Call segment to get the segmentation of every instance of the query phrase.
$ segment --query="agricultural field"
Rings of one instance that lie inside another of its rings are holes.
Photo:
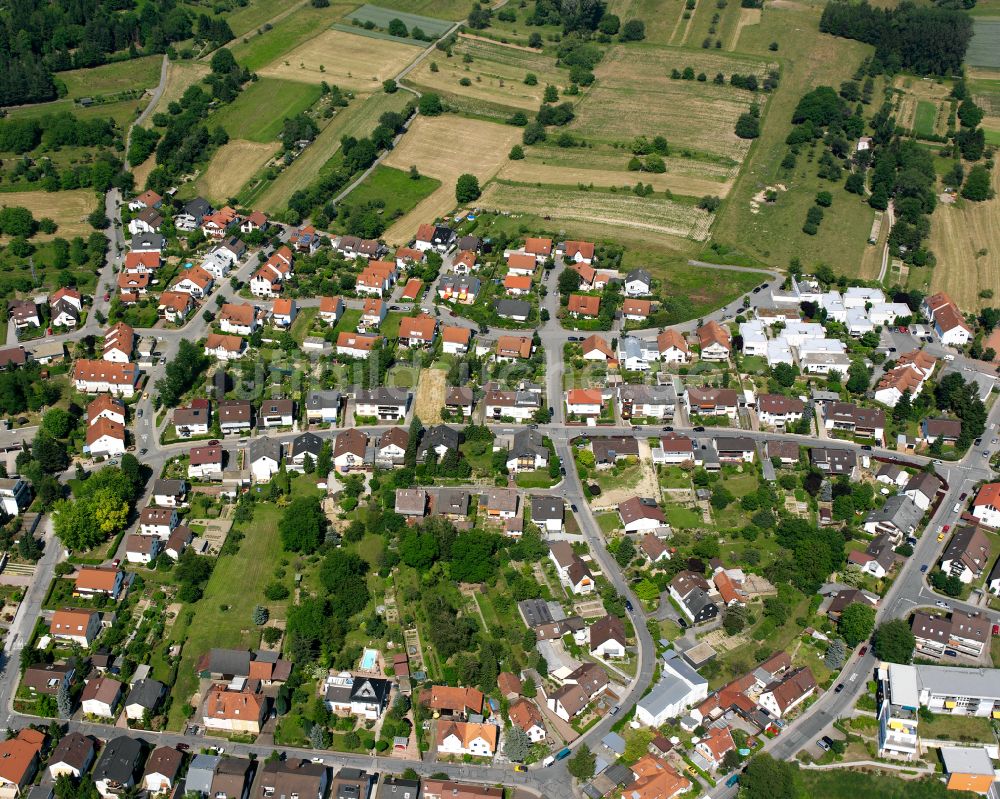
[[[421,50],[399,40],[375,42],[370,38],[337,30],[329,29],[310,39],[284,56],[258,71],[259,76],[319,84],[325,82],[359,93],[381,91],[383,81],[396,75],[420,54]]]
[[[931,289],[947,291],[963,309],[970,310],[995,304],[995,300],[985,300],[978,297],[981,290],[992,290],[995,296],[1000,296],[1000,172],[993,170],[993,187],[999,197],[983,202],[972,202],[960,200],[953,206],[940,203],[931,217],[931,232],[928,245],[937,258],[937,264],[931,272]]]
[[[377,93],[362,101],[358,100],[339,110],[317,137],[296,159],[293,163],[282,171],[273,182],[254,187],[241,197],[241,201],[272,213],[283,210],[289,197],[296,191],[305,188],[335,156],[340,147],[342,136],[360,137],[369,135],[376,125],[379,116],[387,111],[401,111],[412,97],[408,92],[398,92],[393,94]]]
[[[514,212],[519,211],[549,216],[555,221],[570,220],[594,225],[596,238],[613,237],[615,230],[631,229],[662,236],[672,236],[702,241],[707,239],[712,216],[691,203],[660,197],[640,197],[628,192],[581,191],[575,188],[547,187],[499,182],[494,182],[487,187],[479,204],[484,207]]]
[[[414,13],[414,8],[420,4],[420,0],[416,3],[400,0],[397,5],[405,5],[407,10],[383,7],[366,3],[346,16],[348,20],[362,24],[369,22],[384,30],[393,19],[398,19],[404,23],[409,31],[416,27],[431,36],[438,37],[442,35],[451,27],[452,23]],[[434,10],[437,16],[445,16],[452,19],[463,19],[468,13],[469,9],[468,5],[462,5],[461,11],[454,11],[454,16],[444,14],[447,4],[430,0],[423,0],[423,6],[420,10]],[[454,0],[457,8],[459,0]]]
[[[383,202],[382,214],[388,221],[402,216],[409,212],[419,203],[441,186],[441,181],[421,174],[414,180],[407,171],[379,165],[366,179],[342,201],[348,205],[357,205],[373,202]]]
[[[248,85],[233,102],[225,106],[208,118],[208,125],[221,125],[233,139],[243,139],[262,143],[274,141],[281,130],[284,118],[293,116],[311,107],[321,96],[321,87],[316,84],[270,78],[263,78]]]
[[[616,14],[623,22],[633,18],[643,19],[646,27],[646,41],[655,44],[669,44],[680,21],[685,7],[684,0],[608,0],[608,12]]]
[[[416,85],[419,89],[452,94],[509,108],[508,115],[515,109],[534,111],[541,105],[546,84],[564,88],[568,82],[568,71],[557,69],[555,58],[527,47],[504,44],[476,36],[463,35],[459,36],[453,49],[454,55],[450,58],[439,52],[433,53],[407,76],[407,82]],[[538,81],[534,86],[525,85],[524,78],[529,73],[536,74]],[[459,83],[464,78],[472,83],[466,87]],[[466,57],[473,59],[470,63],[463,63]]]
[[[196,181],[197,193],[207,198],[217,206],[222,204],[237,195],[250,176],[262,169],[281,146],[276,142],[262,143],[236,139],[219,148],[213,157],[209,165]]]
[[[34,119],[61,112],[70,112],[80,119],[111,118],[121,128],[127,128],[146,106],[148,99],[144,96],[137,98],[104,103],[99,103],[86,107],[81,106],[72,100],[64,99],[24,106],[7,110],[7,118]]]
[[[289,14],[306,4],[303,0],[289,6],[286,0],[254,0],[248,5],[238,8],[225,17],[236,37],[241,37],[253,31],[282,14]]]
[[[965,57],[965,64],[972,67],[982,67],[995,69],[1000,68],[1000,18],[986,17],[979,17],[974,20],[974,34]]]
[[[92,190],[79,189],[54,192],[33,191],[0,193],[0,207],[9,206],[20,206],[28,209],[36,219],[48,216],[57,222],[58,228],[54,234],[37,233],[32,241],[46,241],[56,237],[68,239],[78,235],[85,237],[94,230],[87,221],[87,217],[98,205],[97,196]]]
[[[947,122],[951,107],[949,96],[952,84],[928,79],[922,79],[911,76],[898,76],[894,83],[895,97],[895,110],[898,124],[904,128],[911,130],[919,137],[925,137],[945,134],[947,130]]]
[[[976,102],[985,111],[985,116],[982,122],[982,126],[985,130],[988,143],[1000,144],[1000,70],[969,69],[967,81]]]
[[[733,73],[757,75],[759,79],[767,75],[768,61],[749,57],[636,45],[612,47],[595,70],[598,81],[576,107],[576,119],[567,129],[588,141],[627,142],[637,135],[665,136],[673,149],[684,149],[706,154],[726,165],[738,165],[746,156],[751,143],[736,137],[734,130],[737,118],[749,108],[754,98],[753,93],[726,85],[720,87],[710,81],[720,71],[728,78]],[[709,77],[707,82],[676,80],[670,78],[671,69],[682,70],[688,66]]]
[[[455,205],[455,184],[459,175],[467,172],[477,175],[482,186],[496,174],[506,160],[510,147],[520,139],[520,128],[448,116],[444,117],[418,117],[395,149],[382,161],[385,165],[408,171],[411,165],[417,165],[420,173],[438,179],[443,185],[385,232],[385,239],[394,244],[408,241],[421,223],[434,219],[450,211]]]
[[[180,99],[188,87],[198,82],[210,73],[209,65],[193,61],[170,61],[168,67],[168,71],[166,85],[158,103],[158,109],[163,110],[171,103]],[[148,128],[152,127],[152,114],[143,122],[143,127]]]
[[[271,64],[305,42],[326,30],[352,8],[352,4],[332,3],[329,7],[319,8],[306,5],[273,24],[271,28],[256,35],[244,38],[240,43],[232,47],[233,54],[239,63],[252,71],[257,71]]]
[[[151,55],[145,57],[84,69],[66,71],[58,73],[58,79],[64,82],[67,89],[67,98],[72,99],[89,96],[93,97],[140,89],[152,88],[158,84],[163,56]]]
[[[754,142],[750,165],[741,172],[713,227],[713,241],[738,249],[752,260],[785,268],[794,255],[807,267],[825,261],[838,273],[853,276],[859,272],[875,212],[839,185],[817,178],[815,165],[807,164],[807,157],[799,157],[800,168],[789,175],[779,166],[787,151],[786,140],[794,107],[805,92],[819,85],[837,86],[850,78],[872,47],[818,33],[819,7],[783,1],[765,6],[759,24],[742,28],[739,50],[768,58],[770,42],[778,42],[782,65],[780,86],[769,98],[763,114],[760,138]],[[801,229],[807,212],[819,190],[832,191],[835,203],[815,236],[805,235]],[[777,201],[771,205],[752,202],[769,186],[777,189]]]

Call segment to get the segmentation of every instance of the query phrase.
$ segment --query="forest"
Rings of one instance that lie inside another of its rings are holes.
[[[56,99],[60,93],[60,85],[53,72],[89,67],[146,54],[165,52],[171,43],[195,37],[216,44],[222,44],[234,37],[225,20],[210,18],[205,14],[195,15],[173,0],[144,4],[141,13],[135,0],[82,0],[78,2],[30,0],[13,0],[0,10],[0,73],[5,77],[0,83],[0,106],[42,102]]]
[[[950,8],[917,6],[911,2],[904,2],[894,9],[877,8],[865,2],[854,4],[839,0],[835,0],[825,7],[820,22],[820,31],[860,41],[876,46],[875,61],[885,72],[894,73],[904,69],[922,75],[946,75],[959,73],[972,35],[972,20],[964,11]]]

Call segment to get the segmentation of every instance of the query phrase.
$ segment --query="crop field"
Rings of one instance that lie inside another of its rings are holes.
[[[447,92],[515,109],[536,110],[541,103],[546,85],[567,86],[568,72],[557,69],[554,57],[517,45],[508,45],[478,37],[461,35],[453,49],[454,57],[448,58],[442,53],[436,52],[427,58],[407,76],[407,81],[424,88],[439,92]],[[524,84],[526,73],[534,73],[538,79],[537,85],[531,86]],[[468,87],[459,83],[464,78],[471,82]],[[465,56],[472,58],[471,64],[462,63]],[[438,68],[437,72],[432,71],[432,63]]]
[[[751,26],[759,25],[762,18],[762,9],[740,8],[740,19],[738,20],[727,49],[731,51],[736,49],[739,45],[740,37],[744,29]]]
[[[620,229],[633,229],[661,235],[673,236],[701,241],[707,239],[712,216],[691,204],[660,197],[639,197],[631,193],[612,193],[495,182],[488,186],[478,204],[482,207],[507,211],[520,211],[549,216],[556,220],[568,220]]]
[[[389,220],[402,216],[410,211],[420,202],[440,187],[442,182],[434,178],[423,175],[414,180],[407,171],[379,165],[360,185],[345,198],[344,202],[351,204],[361,204],[377,201],[383,202],[382,214]]]
[[[381,7],[388,10],[395,9],[405,10],[412,15],[426,15],[444,19],[456,21],[464,19],[470,10],[469,4],[463,0],[383,0]],[[425,28],[425,32],[431,33]]]
[[[972,67],[1000,68],[1000,18],[979,17],[974,20],[973,37],[966,54],[965,63]]]
[[[308,4],[276,22],[271,29],[248,37],[232,47],[232,51],[238,62],[252,71],[257,71],[282,57],[303,43],[326,30],[352,8],[352,4],[332,2],[330,6],[318,9]]]
[[[716,195],[724,198],[731,187],[731,181],[720,182],[670,170],[662,174],[629,172],[619,168],[619,170],[592,168],[587,151],[579,152],[579,164],[575,166],[560,166],[544,164],[536,160],[509,161],[500,171],[499,178],[513,182],[555,184],[574,186],[580,184],[602,188],[633,186],[638,182],[651,185],[657,191],[667,191],[692,196]],[[670,165],[677,161],[684,167],[693,166],[696,171],[698,166],[711,167],[715,165],[680,159],[669,159]]]
[[[925,138],[934,134],[938,108],[937,104],[928,100],[919,100],[917,104],[914,118],[913,127],[914,132],[917,136]]]
[[[243,199],[246,203],[272,213],[285,209],[288,198],[296,191],[308,186],[340,148],[340,141],[343,136],[361,137],[369,135],[376,125],[379,117],[385,111],[401,111],[411,97],[407,92],[398,92],[393,94],[377,93],[362,101],[358,100],[339,110],[317,137],[271,184]]]
[[[819,8],[788,0],[775,0],[765,6],[759,24],[743,28],[739,43],[740,50],[769,59],[769,44],[777,40],[782,64],[780,87],[769,97],[762,121],[760,138],[755,141],[750,162],[740,173],[713,227],[713,240],[739,250],[752,261],[783,267],[795,256],[807,267],[825,261],[839,274],[855,276],[861,268],[874,211],[839,185],[817,178],[815,165],[802,156],[791,176],[779,166],[789,147],[785,144],[794,107],[805,92],[819,85],[837,86],[850,78],[864,57],[872,52],[871,46],[818,33]],[[801,232],[807,211],[819,190],[832,191],[834,204],[814,237]],[[769,186],[783,185],[788,190],[779,190],[774,205],[751,205],[752,199]]]
[[[162,58],[159,54],[85,69],[65,71],[58,73],[58,78],[65,83],[67,90],[67,97],[71,99],[80,97],[106,95],[139,88],[150,88],[158,85]]]
[[[442,20],[392,8],[386,8],[366,3],[345,17],[349,20],[356,21],[360,23],[371,22],[380,28],[387,28],[391,20],[398,19],[402,21],[409,30],[418,26],[424,33],[437,37],[441,36],[451,27],[451,23]],[[424,7],[428,10],[437,10],[440,4],[431,0],[426,0]],[[464,18],[468,12],[468,8],[464,7],[454,19]],[[416,4],[407,2],[406,7],[410,10]]]
[[[258,71],[259,76],[320,84],[325,82],[360,93],[381,91],[383,81],[396,75],[422,51],[399,40],[374,42],[371,38],[329,29],[310,39],[279,59]]]
[[[716,3],[711,0],[700,0],[697,4],[696,8],[692,15],[691,23],[686,32],[686,39],[683,44],[692,47],[700,47],[707,39],[710,43],[709,47],[714,49],[716,40],[721,41],[723,47],[728,49],[740,20],[742,10],[739,3],[728,3],[725,8],[720,9]]]
[[[435,368],[421,370],[416,392],[414,413],[425,424],[436,424],[441,422],[441,411],[444,406],[447,390],[447,371]]]
[[[982,290],[992,290],[996,296],[1000,296],[1000,198],[982,202],[961,201],[954,206],[939,204],[931,217],[931,233],[928,245],[937,258],[937,264],[931,272],[931,286],[934,291],[942,290],[948,292],[962,309],[972,309],[995,304],[995,300],[982,300],[977,294]],[[993,188],[1000,196],[1000,172],[993,170]]]
[[[61,112],[70,112],[80,119],[111,118],[120,126],[125,128],[134,120],[145,106],[147,101],[145,97],[141,98],[98,104],[87,107],[80,106],[70,99],[63,99],[5,110],[8,118],[34,119]]]
[[[716,72],[765,75],[768,65],[766,61],[740,56],[633,45],[629,47],[613,47],[594,71],[599,80],[576,107],[577,118],[568,128],[586,139],[624,142],[637,135],[664,135],[672,146],[693,149],[736,163],[741,162],[749,148],[749,142],[736,137],[734,130],[737,117],[749,108],[753,97],[751,92],[710,83]],[[669,77],[673,68],[681,70],[688,66],[709,76],[709,82],[674,80]]]
[[[36,219],[48,217],[56,221],[59,229],[53,234],[37,233],[33,241],[45,241],[55,237],[60,237],[68,239],[78,235],[86,237],[93,229],[85,219],[97,206],[97,199],[95,193],[87,188],[54,192],[34,191],[0,193],[0,207],[11,206],[20,206],[28,209]]]
[[[258,142],[270,142],[276,139],[283,125],[283,120],[305,110],[314,104],[321,97],[321,86],[314,84],[270,78],[263,78],[248,85],[232,103],[222,108],[208,119],[210,125],[221,125],[233,139],[242,139]]]
[[[226,16],[226,20],[236,37],[241,37],[258,28],[280,14],[288,12],[306,4],[303,0],[291,5],[285,0],[253,0],[249,4],[237,9]]]
[[[209,165],[197,180],[198,192],[214,203],[216,207],[237,195],[242,187],[251,176],[265,165],[281,146],[276,142],[262,143],[236,139],[229,142],[215,153]]]
[[[467,172],[476,175],[482,185],[492,178],[506,161],[510,147],[520,139],[520,128],[449,116],[445,117],[418,117],[397,146],[382,163],[406,171],[412,165],[417,165],[420,172],[440,180],[442,185],[386,231],[385,240],[395,243],[408,241],[421,223],[431,221],[450,211],[455,205],[455,184],[459,175]]]

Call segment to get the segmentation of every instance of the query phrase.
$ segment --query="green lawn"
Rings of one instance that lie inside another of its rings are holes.
[[[245,139],[258,142],[269,142],[276,139],[281,130],[284,119],[296,115],[313,105],[321,96],[321,86],[271,78],[261,78],[247,87],[234,101],[209,117],[209,126],[221,125],[233,139]]]
[[[379,165],[370,176],[345,198],[344,202],[354,205],[360,205],[373,202],[382,204],[382,212],[387,224],[410,211],[422,200],[436,190],[442,183],[437,179],[421,175],[415,180],[406,171]]]
[[[937,107],[935,103],[929,101],[921,100],[918,102],[914,120],[914,133],[919,137],[925,138],[934,134],[934,128],[937,111]]]
[[[932,722],[920,721],[920,733],[923,738],[961,741],[981,741],[993,744],[995,739],[992,732],[991,720],[987,718],[936,714]]]
[[[236,554],[220,556],[206,586],[202,599],[193,606],[194,616],[187,630],[172,630],[173,640],[184,644],[168,722],[170,729],[180,729],[184,721],[186,707],[197,686],[196,661],[212,647],[237,647],[254,648],[259,644],[260,632],[250,621],[254,607],[259,604],[268,606],[272,618],[284,618],[287,602],[271,602],[264,598],[263,591],[283,553],[277,530],[282,511],[274,504],[262,503],[257,505],[253,522],[242,527],[245,536]],[[314,484],[311,479],[296,478],[292,489],[297,493],[307,492]]]
[[[56,77],[65,83],[67,90],[67,97],[72,98],[109,94],[135,89],[143,89],[156,86],[159,81],[162,58],[159,54],[89,68],[59,72]]]
[[[822,771],[818,770],[798,770],[796,781],[800,787],[799,795],[827,799],[856,799],[862,795],[886,799],[957,799],[961,797],[974,797],[973,793],[949,791],[945,785],[936,779],[916,780],[902,780],[894,777],[873,775],[865,772],[845,768]]]
[[[662,467],[659,476],[659,480],[662,487],[667,488],[691,488],[691,480],[688,472],[676,466]]]
[[[595,472],[595,480],[604,492],[614,489],[637,484],[642,476],[642,468],[638,463],[620,468],[616,466],[609,469]]]
[[[517,473],[515,479],[518,486],[522,488],[549,488],[556,484],[560,478],[559,477],[553,478],[549,476],[547,469],[541,469],[527,472],[521,472]]]
[[[668,504],[665,509],[665,514],[669,523],[673,528],[680,529],[688,529],[703,526],[704,522],[701,514],[692,509],[677,505]]]
[[[313,322],[319,311],[318,307],[312,307],[299,310],[293,323],[290,330],[291,335],[300,346],[306,336],[307,337],[312,326]]]
[[[414,389],[417,384],[419,376],[419,368],[408,364],[398,363],[387,372],[385,384],[392,387]]]
[[[608,533],[619,528],[621,524],[620,518],[616,512],[607,512],[596,514],[596,519],[603,533]]]
[[[350,6],[332,4],[324,8],[315,8],[309,5],[298,9],[273,25],[271,29],[238,44],[232,48],[233,54],[239,63],[252,71],[258,70],[322,32],[341,17]]]
[[[334,328],[337,333],[344,332],[351,332],[355,330],[360,320],[362,313],[362,309],[357,309],[345,308],[344,312]]]

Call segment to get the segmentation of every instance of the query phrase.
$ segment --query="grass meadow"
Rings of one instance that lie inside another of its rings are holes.
[[[285,118],[293,116],[312,106],[321,96],[321,86],[314,84],[270,78],[261,78],[248,86],[231,104],[223,107],[209,118],[209,125],[221,125],[232,139],[240,139],[264,143],[274,141],[280,132]]]

